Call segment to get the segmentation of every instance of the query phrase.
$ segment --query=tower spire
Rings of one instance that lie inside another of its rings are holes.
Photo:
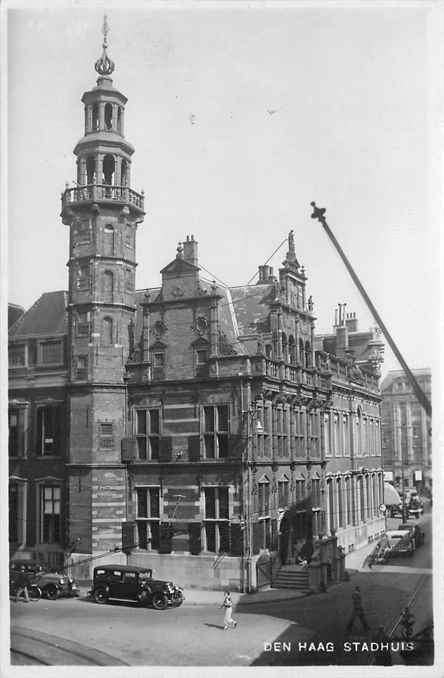
[[[102,53],[101,57],[96,61],[95,65],[95,69],[99,74],[103,76],[110,75],[113,73],[115,66],[114,62],[110,59],[107,53],[108,41],[108,37],[109,27],[106,14],[104,14],[104,18],[102,30],[103,34]]]

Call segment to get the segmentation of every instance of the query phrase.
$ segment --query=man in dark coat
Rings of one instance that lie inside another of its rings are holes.
[[[360,590],[359,586],[356,586],[352,594],[352,598],[353,608],[351,616],[347,625],[347,631],[351,632],[353,626],[354,620],[358,617],[363,627],[364,631],[368,631],[369,627],[364,612],[362,604],[362,599]]]

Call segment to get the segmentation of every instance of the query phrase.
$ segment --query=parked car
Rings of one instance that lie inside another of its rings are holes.
[[[10,580],[12,585],[14,585],[16,576],[22,566],[24,566],[32,581],[32,583],[37,585],[41,590],[43,597],[52,600],[62,597],[76,597],[80,595],[80,590],[78,585],[72,577],[62,573],[48,571],[38,562],[34,560],[14,559],[10,563]]]
[[[417,548],[424,543],[425,535],[423,531],[421,530],[419,525],[415,523],[403,523],[398,526],[398,530],[410,530],[411,535],[414,540],[415,544],[415,548]]]
[[[388,555],[390,557],[399,553],[404,553],[412,556],[415,549],[415,543],[412,535],[410,529],[405,529],[403,530],[390,530],[385,533],[388,541]]]
[[[169,607],[178,607],[183,603],[184,599],[183,589],[168,581],[153,579],[151,569],[137,566],[119,565],[113,564],[105,565],[94,567],[92,590],[87,593],[95,602],[103,604],[111,600],[124,600],[137,602],[141,605],[151,605],[158,610],[163,610]]]
[[[391,505],[389,508],[389,516],[393,518],[397,517],[401,517],[402,519],[402,504],[398,504],[400,505]]]

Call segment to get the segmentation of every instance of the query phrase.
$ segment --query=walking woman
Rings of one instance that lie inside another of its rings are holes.
[[[238,622],[232,619],[232,602],[231,595],[229,591],[225,591],[224,599],[223,603],[221,607],[225,608],[224,623],[224,630],[228,630],[230,628],[236,628]]]

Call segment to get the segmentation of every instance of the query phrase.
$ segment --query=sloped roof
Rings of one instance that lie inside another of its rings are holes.
[[[389,387],[395,380],[401,377],[405,379],[409,379],[404,371],[405,370],[390,370],[386,375],[383,380],[381,384],[381,390],[383,391]],[[411,369],[411,371],[415,377],[425,376],[430,378],[431,374],[431,368],[418,368],[416,369]]]
[[[9,303],[8,306],[8,328],[10,328],[24,312],[24,308],[20,306],[15,304]]]
[[[51,336],[65,334],[67,333],[67,315],[66,310],[68,293],[64,291],[56,291],[42,294],[42,296],[9,328],[9,338],[13,338],[39,335],[44,336]]]
[[[272,301],[272,297],[274,293],[274,283],[256,285],[247,285],[229,288],[231,295],[234,310],[240,335],[256,334],[257,330],[257,322],[262,322],[268,317],[269,309],[268,304]]]

